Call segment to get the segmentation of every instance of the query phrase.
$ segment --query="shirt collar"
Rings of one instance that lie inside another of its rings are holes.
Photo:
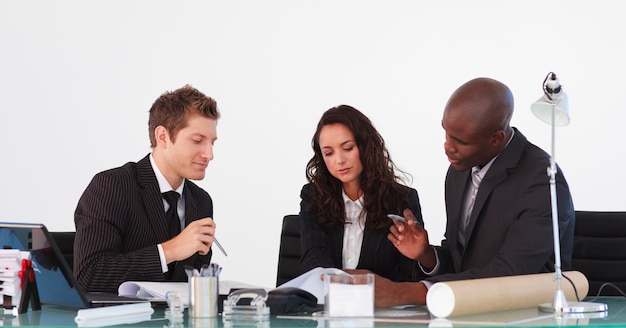
[[[156,164],[153,157],[152,152],[149,157],[151,166],[156,176],[159,187],[160,192],[162,193],[173,190],[173,189],[162,173]],[[184,186],[184,180],[183,182],[175,191],[182,195],[183,190]]]
[[[493,158],[486,164],[482,166],[476,166],[472,167],[472,173],[477,173],[481,179],[485,176],[487,172],[492,165],[495,160],[499,155],[499,154]],[[512,133],[504,149],[506,149],[512,140],[515,133],[515,129],[512,129]]]

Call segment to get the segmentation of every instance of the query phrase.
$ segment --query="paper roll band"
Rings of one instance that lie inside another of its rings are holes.
[[[426,297],[426,303],[429,311],[436,317],[445,317],[535,307],[540,304],[553,302],[557,286],[554,280],[554,273],[535,274],[453,281],[436,283],[430,287]],[[580,271],[569,271],[562,273],[572,280],[581,299],[587,296],[589,285],[587,279]],[[563,278],[560,283],[567,300],[576,301],[576,294],[572,285],[567,279]]]

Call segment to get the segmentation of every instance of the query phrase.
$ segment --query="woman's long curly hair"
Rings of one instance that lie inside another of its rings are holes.
[[[332,124],[341,124],[347,127],[353,134],[359,150],[363,171],[359,178],[360,187],[364,194],[364,209],[366,213],[368,222],[376,229],[385,229],[391,224],[391,220],[386,217],[387,213],[401,213],[408,204],[409,191],[407,186],[401,184],[409,175],[397,168],[391,159],[383,138],[365,115],[353,107],[346,105],[341,105],[328,110],[322,115],[312,140],[314,155],[309,161],[306,168],[306,176],[311,185],[313,198],[307,210],[316,213],[316,221],[331,227],[344,225],[346,220],[345,207],[342,196],[342,182],[331,175],[324,161],[319,142],[320,133],[324,126]],[[395,171],[401,172],[403,177],[398,176]]]

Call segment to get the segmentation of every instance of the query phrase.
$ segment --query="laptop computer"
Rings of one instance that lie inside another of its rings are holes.
[[[38,289],[39,297],[42,304],[52,304],[79,308],[83,308],[144,302],[149,300],[138,298],[128,297],[102,293],[88,293],[81,288],[71,270],[54,239],[45,226],[38,223],[22,223],[0,222],[0,247],[4,249],[18,249],[30,252]],[[161,303],[163,300],[156,300],[155,303]]]

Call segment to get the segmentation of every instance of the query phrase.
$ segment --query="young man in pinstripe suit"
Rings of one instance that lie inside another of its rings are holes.
[[[75,213],[76,236],[74,246],[74,273],[82,287],[88,291],[109,292],[116,293],[119,285],[125,281],[187,281],[184,267],[188,265],[198,268],[211,261],[211,252],[216,226],[212,218],[213,210],[212,200],[208,193],[189,180],[203,180],[208,163],[213,159],[213,145],[217,138],[216,125],[220,115],[215,101],[188,85],[174,91],[162,94],[153,104],[149,113],[149,134],[152,152],[137,162],[133,162],[96,174],[80,198]],[[176,191],[179,197],[177,211],[181,233],[172,233],[166,221],[166,212],[170,206],[162,194],[169,191]]]

